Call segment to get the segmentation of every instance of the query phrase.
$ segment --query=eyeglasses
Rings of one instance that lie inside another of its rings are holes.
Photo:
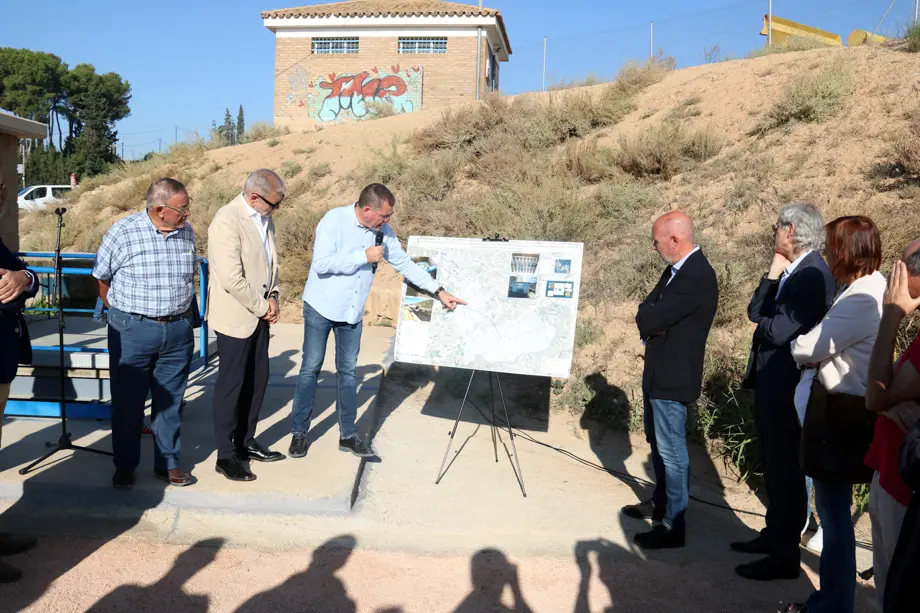
[[[268,205],[274,210],[279,208],[285,196],[283,194],[281,197],[276,203],[274,203],[268,200],[260,194],[256,193],[255,195]]]
[[[163,207],[174,211],[179,214],[180,217],[185,217],[189,215],[190,211],[189,207],[177,208],[164,204]]]

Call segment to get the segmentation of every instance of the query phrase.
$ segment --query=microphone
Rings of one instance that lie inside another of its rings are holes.
[[[379,246],[382,244],[384,235],[382,230],[378,230],[376,233],[375,246]],[[376,274],[377,265],[376,261],[372,266],[372,274]]]

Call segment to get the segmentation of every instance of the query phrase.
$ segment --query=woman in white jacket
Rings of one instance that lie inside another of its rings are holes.
[[[866,390],[869,361],[876,338],[882,311],[882,302],[886,287],[886,279],[878,270],[881,264],[881,241],[877,227],[870,218],[862,216],[840,217],[827,225],[825,254],[828,265],[841,287],[833,304],[821,322],[808,333],[792,341],[792,356],[803,369],[802,381],[796,391],[795,405],[802,423],[813,380],[816,376],[828,391],[863,396]],[[785,609],[789,612],[826,613],[853,613],[856,578],[855,538],[851,516],[852,485],[843,485],[814,479],[816,505],[823,530],[824,543],[820,564],[820,589],[813,592],[805,604],[791,604]]]

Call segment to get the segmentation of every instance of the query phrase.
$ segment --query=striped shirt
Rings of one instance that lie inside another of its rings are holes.
[[[92,274],[95,278],[110,282],[108,301],[111,307],[130,313],[152,317],[159,317],[181,314],[188,310],[194,297],[194,278],[196,259],[194,231],[188,223],[164,235],[157,229],[145,210],[119,220],[106,233],[96,255]]]

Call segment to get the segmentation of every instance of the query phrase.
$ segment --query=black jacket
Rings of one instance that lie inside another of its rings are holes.
[[[901,447],[900,466],[900,473],[903,480],[914,492],[903,522],[887,578],[884,599],[884,613],[916,613],[920,600],[920,524],[920,423],[917,423],[908,434]]]
[[[28,289],[15,300],[6,304],[0,303],[0,383],[10,383],[15,377],[19,364],[30,364],[32,359],[31,342],[25,320],[22,315],[22,310],[27,299],[32,297],[37,293],[38,285],[35,281]],[[26,266],[23,262],[14,256],[0,239],[0,268],[12,271],[24,270]]]
[[[641,338],[646,342],[642,390],[652,398],[677,401],[685,404],[697,401],[701,390],[705,347],[718,305],[718,282],[714,271],[702,251],[697,251],[688,257],[669,284],[672,267],[666,268],[655,288],[639,306],[636,321]]]
[[[791,341],[809,331],[820,322],[832,304],[836,293],[836,282],[822,257],[815,251],[806,256],[788,277],[778,298],[779,280],[768,280],[765,275],[749,303],[748,314],[750,321],[757,324],[753,337],[747,370],[742,387],[755,390],[762,401],[772,398],[782,399],[791,405],[793,401],[795,388],[800,380],[801,372],[791,354]]]

